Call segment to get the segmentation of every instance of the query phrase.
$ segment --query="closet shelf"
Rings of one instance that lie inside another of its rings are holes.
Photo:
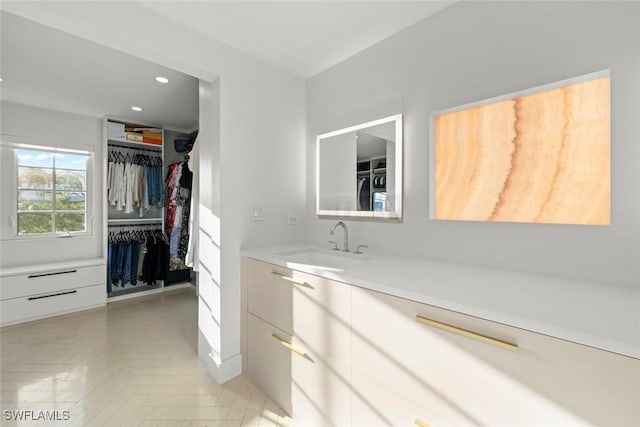
[[[128,219],[109,219],[108,222],[109,225],[116,224],[153,224],[162,222],[162,218],[136,218]]]
[[[148,150],[162,152],[162,145],[156,145],[147,143],[121,140],[109,139],[108,141],[108,145],[119,146],[126,148],[129,147],[135,148],[139,147],[143,147]]]

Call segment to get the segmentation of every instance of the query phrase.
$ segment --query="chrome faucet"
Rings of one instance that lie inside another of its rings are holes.
[[[334,236],[335,229],[339,226],[341,226],[343,230],[344,234],[344,247],[342,251],[345,252],[351,252],[349,249],[348,235],[348,231],[347,227],[344,222],[340,221],[339,221],[331,227],[330,231],[330,235]]]

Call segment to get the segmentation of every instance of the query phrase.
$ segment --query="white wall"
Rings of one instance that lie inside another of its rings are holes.
[[[391,37],[309,80],[307,86],[308,148],[313,147],[314,135],[402,112],[405,126],[404,219],[402,224],[349,221],[353,243],[369,244],[370,251],[420,257],[593,281],[622,286],[640,286],[640,136],[640,3],[619,2],[461,2]],[[428,208],[429,120],[431,112],[600,70],[611,68],[612,154],[612,225],[607,227],[559,225],[430,221]],[[332,220],[316,220],[313,203],[314,151],[309,149],[307,162],[309,241],[324,245]]]
[[[220,201],[220,307],[209,307],[214,311],[221,310],[220,324],[216,325],[219,345],[216,363],[218,367],[209,366],[211,370],[224,371],[225,361],[231,360],[234,367],[240,351],[240,248],[303,240],[302,226],[287,226],[287,214],[304,215],[306,197],[305,166],[305,85],[303,81],[252,58],[230,47],[187,28],[135,2],[2,2],[4,10],[161,64],[210,82],[219,77],[219,132],[220,146],[219,171],[213,173],[212,179],[219,175]],[[249,206],[260,203],[264,208],[265,221],[258,223],[250,223]],[[214,377],[221,378],[232,374],[225,372],[222,377],[211,371]],[[202,182],[200,188],[201,197],[207,184]],[[201,140],[202,144],[214,142]]]
[[[102,196],[103,192],[102,173],[102,121],[98,119],[16,104],[1,102],[0,133],[12,137],[15,141],[45,146],[64,148],[72,148],[93,151],[93,170],[89,195],[89,200],[93,222],[88,222],[93,235],[68,238],[56,238],[14,239],[6,221],[13,213],[15,193],[13,186],[13,176],[14,170],[12,159],[13,150],[3,147],[0,191],[2,227],[2,239],[0,243],[0,268],[27,265],[35,265],[60,261],[103,257],[102,240]]]

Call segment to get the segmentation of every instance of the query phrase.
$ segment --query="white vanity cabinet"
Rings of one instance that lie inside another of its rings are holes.
[[[252,380],[294,417],[300,426],[492,426],[601,426],[634,427],[640,425],[640,360],[513,327],[250,259],[243,260],[246,301],[245,371]],[[276,374],[278,379],[265,380]]]
[[[342,426],[350,424],[351,320],[351,286],[251,259],[244,259],[243,264],[245,270],[243,275],[247,309],[246,316],[245,372],[252,380],[302,426]]]
[[[368,290],[354,287],[352,293],[353,369],[429,410],[456,426],[636,426],[640,425],[640,360],[619,355],[531,332]],[[474,338],[474,334],[501,341],[518,345],[512,351]],[[429,319],[453,327],[450,332],[421,322]],[[473,337],[458,335],[461,328]]]

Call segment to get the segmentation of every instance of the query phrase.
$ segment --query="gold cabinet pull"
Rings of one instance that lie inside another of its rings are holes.
[[[424,317],[416,314],[415,320],[419,322],[433,327],[470,338],[480,341],[512,351],[517,351],[518,347],[516,344],[504,341],[461,328]]]
[[[430,427],[428,423],[425,422],[418,418],[416,418],[414,422],[417,426],[422,427]]]
[[[291,351],[296,353],[301,356],[306,358],[307,356],[308,358],[307,353],[301,350],[285,340],[274,333],[270,336],[282,345]]]
[[[278,277],[282,279],[290,282],[299,286],[305,287],[310,289],[314,289],[315,288],[306,282],[300,281],[288,276],[275,272],[271,272],[271,274]]]

